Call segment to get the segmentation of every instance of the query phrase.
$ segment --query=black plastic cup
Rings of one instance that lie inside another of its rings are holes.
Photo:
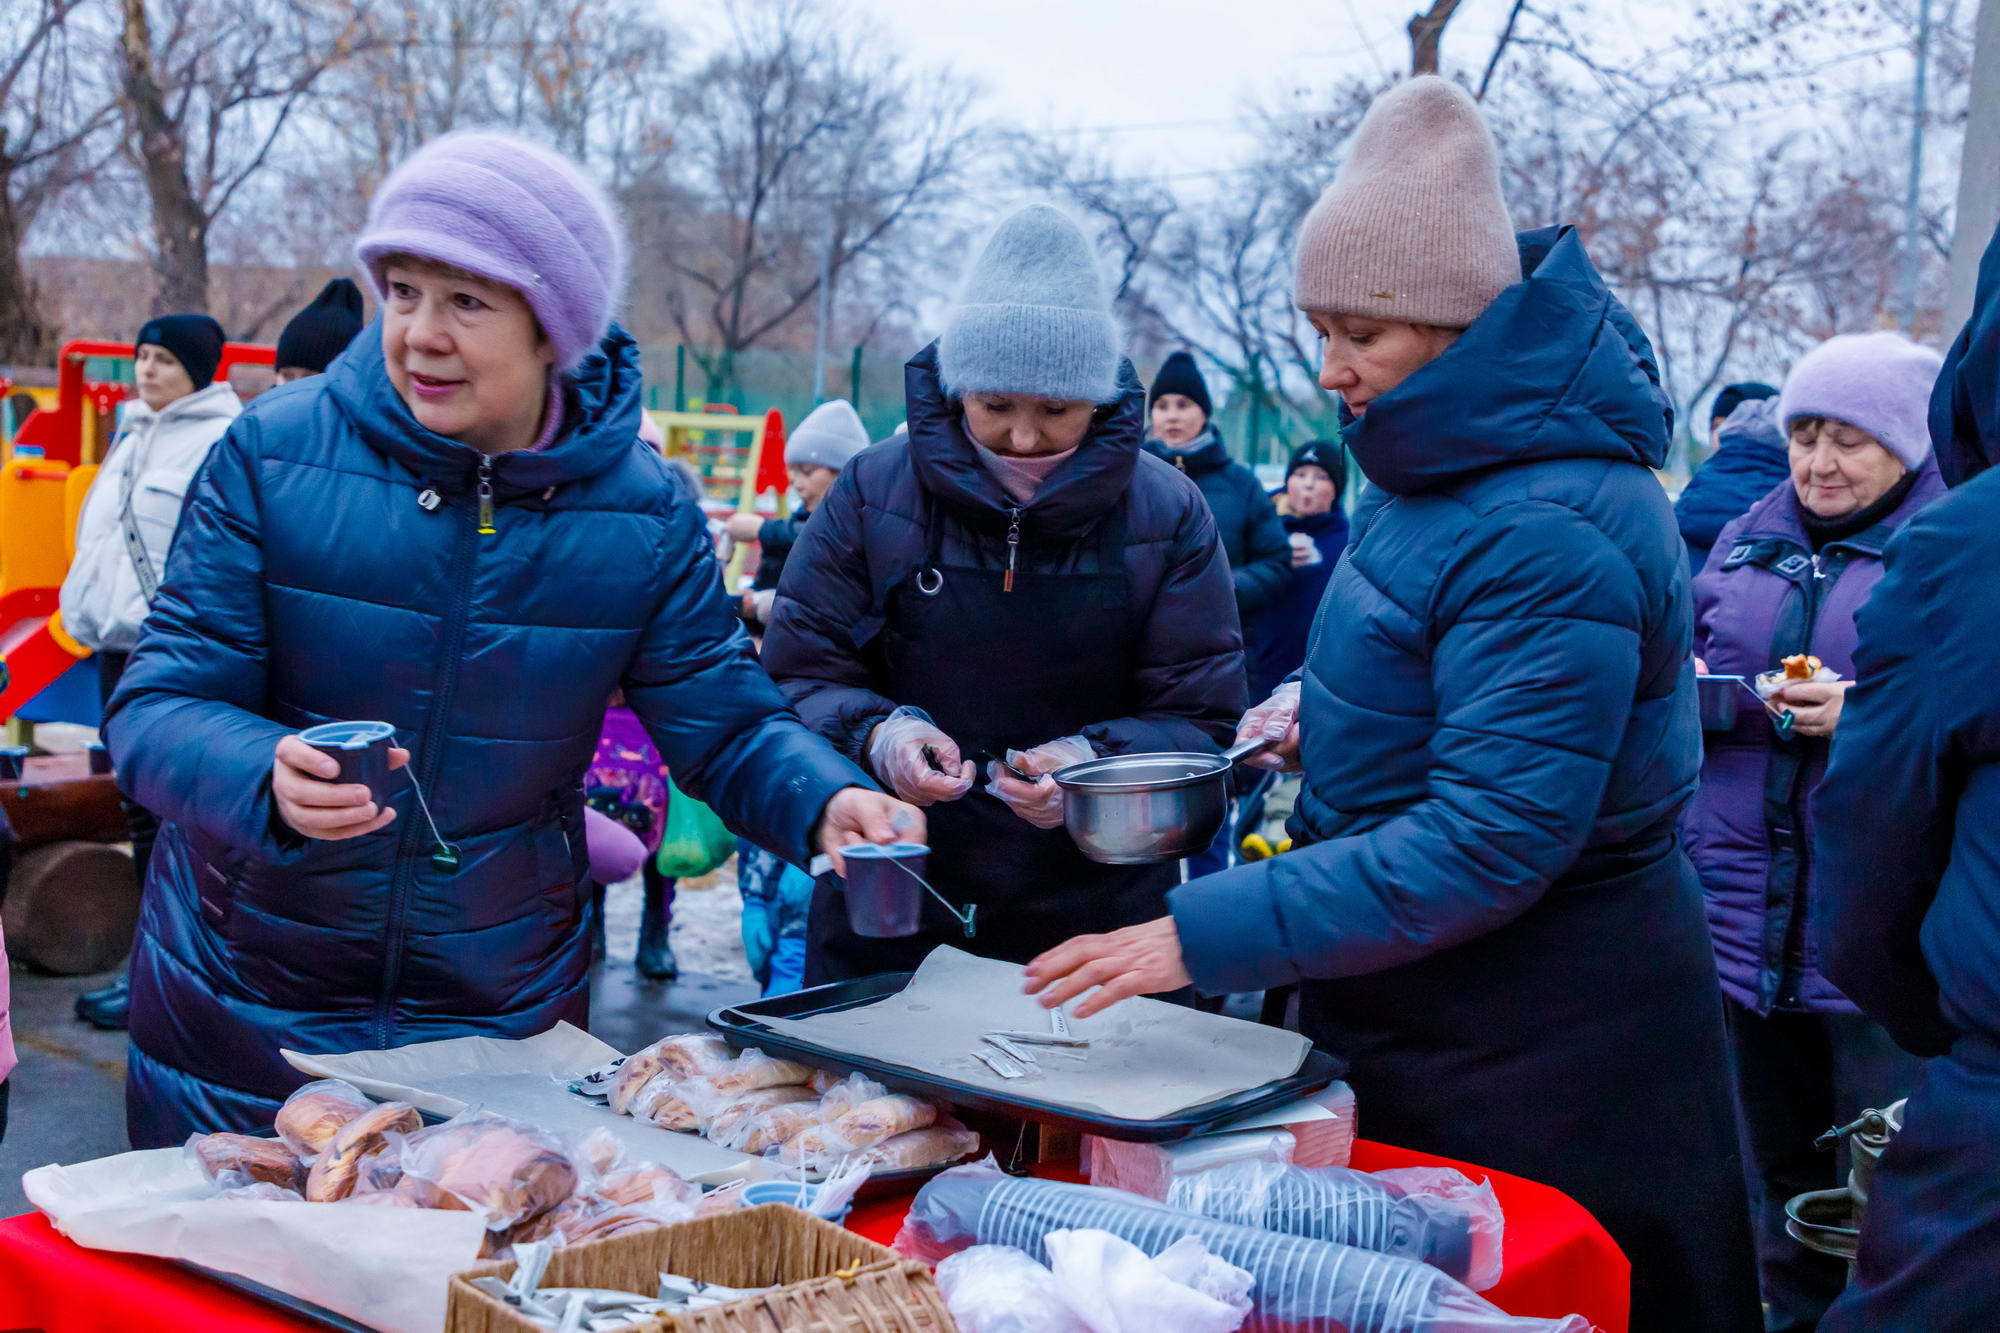
[[[0,780],[18,780],[24,777],[26,761],[30,754],[29,746],[0,746]]]
[[[900,938],[916,934],[920,928],[924,887],[919,881],[925,874],[928,846],[914,843],[858,844],[840,848],[846,867],[844,890],[849,926],[858,935],[874,938]]]
[[[93,775],[110,775],[113,770],[112,760],[107,747],[101,742],[92,742],[86,747],[89,773]]]
[[[361,783],[367,786],[377,807],[386,808],[388,803],[389,761],[395,730],[390,723],[375,721],[337,721],[318,725],[298,734],[305,743],[334,758],[340,765],[340,775],[331,781],[338,783]]]

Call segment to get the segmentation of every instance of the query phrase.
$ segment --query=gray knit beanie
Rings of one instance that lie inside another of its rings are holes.
[[[1002,221],[974,263],[939,342],[939,365],[944,387],[954,398],[977,392],[1030,394],[1053,399],[1107,403],[1117,396],[1120,339],[1110,313],[1110,293],[1089,242],[1076,224],[1054,207],[1036,203]]]
[[[832,399],[815,408],[786,439],[784,455],[787,466],[812,465],[823,466],[838,472],[858,453],[869,446],[871,440],[855,409],[846,400]]]
[[[1346,163],[1304,220],[1297,253],[1296,303],[1301,309],[1460,329],[1470,326],[1500,292],[1522,278],[1514,232],[1501,187],[1496,146],[1475,102],[1465,90],[1440,76],[1419,76],[1396,86],[1375,100],[1354,136]]]

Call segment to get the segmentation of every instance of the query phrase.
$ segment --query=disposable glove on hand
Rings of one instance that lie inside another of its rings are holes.
[[[1064,823],[1063,791],[1047,774],[1097,756],[1094,748],[1082,736],[1071,736],[1050,741],[1026,751],[1008,751],[1007,762],[1023,772],[1038,776],[1035,781],[1026,782],[1014,777],[998,762],[989,763],[987,773],[989,790],[1017,815],[1038,828],[1053,829]]]
[[[1301,684],[1296,681],[1288,681],[1278,687],[1269,698],[1249,710],[1239,724],[1235,740],[1237,744],[1256,739],[1271,738],[1276,744],[1242,761],[1247,765],[1279,772],[1296,772],[1300,770],[1298,713],[1300,704]]]
[[[866,758],[871,772],[900,798],[918,807],[959,799],[970,790],[977,772],[973,763],[963,760],[956,744],[917,709],[898,708],[872,730],[867,743]]]

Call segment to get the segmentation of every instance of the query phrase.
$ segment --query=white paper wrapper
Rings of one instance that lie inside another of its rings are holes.
[[[81,1246],[186,1261],[248,1278],[387,1333],[439,1333],[444,1328],[448,1278],[474,1265],[486,1230],[480,1218],[469,1212],[351,1207],[335,1204],[215,1199],[212,1187],[177,1147],[128,1153],[71,1166],[49,1165],[25,1173],[22,1186],[31,1202],[65,1235]]]
[[[1039,1067],[1022,1078],[1002,1079],[973,1055],[983,1033],[996,1030],[1047,1031],[1049,1013],[1022,991],[1022,966],[981,958],[941,945],[928,955],[905,990],[871,1004],[798,1019],[764,1018],[769,1027],[833,1052],[865,1055],[919,1072],[941,1075],[997,1093],[1063,1105],[1084,1113],[1153,1121],[1197,1105],[1296,1074],[1311,1047],[1299,1034],[1146,998],[1128,999],[1089,1019],[1069,1019],[1074,1034],[1089,1039],[1089,1048],[1038,1046],[1033,1051]]]
[[[697,1183],[708,1185],[773,1177],[775,1169],[763,1159],[721,1148],[693,1134],[669,1131],[572,1096],[563,1085],[578,1074],[618,1058],[620,1052],[580,1029],[562,1022],[546,1032],[524,1040],[466,1037],[339,1055],[309,1055],[287,1050],[280,1053],[297,1070],[316,1077],[343,1079],[378,1100],[399,1100],[446,1118],[476,1107],[502,1114],[564,1137],[605,1128],[625,1145],[635,1160],[656,1162]]]

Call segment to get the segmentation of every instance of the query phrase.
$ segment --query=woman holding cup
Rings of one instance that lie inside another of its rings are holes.
[[[611,320],[625,280],[623,238],[612,206],[566,159],[508,135],[468,132],[428,144],[380,187],[356,255],[382,306],[378,320],[322,375],[266,392],[218,445],[193,489],[153,613],[109,711],[105,731],[124,783],[163,818],[134,956],[128,1128],[139,1147],[263,1124],[299,1080],[278,1049],[328,1053],[476,1034],[520,1038],[587,1017],[589,948],[582,777],[593,756],[608,699],[620,688],[680,783],[739,832],[794,860],[892,836],[923,816],[876,790],[858,768],[805,730],[757,664],[719,586],[703,515],[653,451],[635,446],[642,392],[638,348]],[[297,733],[329,721],[382,721],[387,778],[341,783],[341,762]]]

